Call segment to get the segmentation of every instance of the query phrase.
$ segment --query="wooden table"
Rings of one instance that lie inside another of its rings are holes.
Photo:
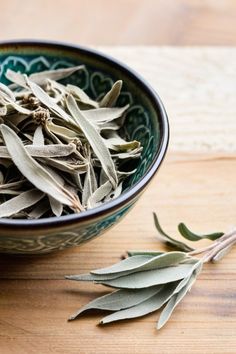
[[[155,249],[159,248],[152,219],[152,210],[157,212],[163,225],[168,232],[176,235],[176,226],[179,221],[184,221],[197,232],[226,230],[235,223],[236,213],[235,181],[236,167],[236,49],[198,48],[193,49],[169,48],[129,48],[101,48],[105,51],[125,61],[145,76],[161,95],[169,114],[172,134],[169,152],[162,168],[136,206],[120,224],[101,237],[79,248],[45,256],[20,258],[1,256],[0,263],[1,284],[0,289],[0,352],[4,354],[33,353],[79,353],[83,354],[142,353],[236,353],[236,248],[217,265],[206,265],[202,274],[190,293],[178,307],[167,326],[157,333],[155,329],[156,313],[135,321],[119,323],[104,327],[95,326],[102,314],[87,315],[76,321],[67,324],[67,317],[85,303],[108,290],[91,284],[82,284],[64,280],[64,275],[81,273],[116,262],[126,249]]]
[[[120,0],[116,1],[106,0],[20,0],[11,0],[9,1],[1,1],[1,23],[0,40],[20,38],[39,38],[69,41],[74,43],[98,45],[161,45],[165,44],[174,45],[236,45],[236,32],[236,4],[235,0],[149,0]]]

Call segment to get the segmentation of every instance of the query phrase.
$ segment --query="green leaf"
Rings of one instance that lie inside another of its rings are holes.
[[[124,271],[142,271],[163,268],[173,265],[177,264],[181,262],[187,258],[186,254],[182,252],[171,252],[165,253],[154,257],[149,258],[148,256],[134,256],[118,263],[110,267],[105,268],[92,271],[90,273],[100,275],[106,274],[117,273],[121,273]]]
[[[134,257],[125,259],[109,267],[103,268],[98,270],[94,270],[90,272],[93,274],[102,275],[104,274],[113,273],[123,272],[126,271],[133,270],[138,267],[142,265],[148,261],[149,261],[154,258],[153,257],[149,255],[142,255]]]
[[[179,285],[175,290],[173,295],[170,299],[165,307],[161,313],[157,326],[158,330],[159,329],[164,326],[166,322],[167,322],[175,308],[184,297],[191,288],[196,279],[196,278],[200,271],[202,266],[202,263],[197,262],[199,263],[196,264],[197,266],[196,270],[194,267],[192,274],[189,275]],[[179,290],[177,293],[177,289]]]
[[[180,223],[178,226],[178,229],[181,235],[185,238],[191,241],[198,241],[204,239],[209,239],[213,241],[221,237],[225,233],[221,232],[214,233],[208,234],[198,235],[189,230],[185,224],[184,223]]]
[[[184,243],[177,240],[171,237],[165,233],[161,227],[156,214],[154,213],[153,212],[154,219],[154,223],[157,230],[164,240],[167,245],[172,247],[176,249],[181,251],[188,252],[193,251],[193,248],[192,248]]]
[[[195,259],[195,263],[192,266],[192,267],[191,271],[187,277],[180,281],[175,290],[173,294],[173,295],[179,292],[189,281],[189,280],[194,273],[197,276],[200,272],[202,268],[202,264],[201,260]]]
[[[96,309],[112,311],[116,311],[132,307],[148,299],[161,290],[162,286],[155,286],[157,287],[145,288],[147,289],[132,290],[122,289],[100,297],[92,301],[83,307],[69,318],[69,320],[73,320],[85,311],[92,309]]]
[[[96,280],[96,283],[100,283],[111,287],[118,288],[136,289],[140,288],[144,288],[156,285],[163,284],[180,280],[186,277],[191,272],[192,264],[179,264],[181,265],[163,268],[152,270],[145,271],[134,273],[110,280]]]
[[[100,322],[101,324],[105,324],[120,320],[135,318],[143,316],[153,312],[157,310],[162,307],[164,303],[166,303],[172,294],[176,286],[176,283],[171,283],[173,284],[168,284],[163,287],[162,288],[159,292],[155,294],[151,297],[137,305],[124,310],[119,311],[113,314],[107,316],[103,318]]]

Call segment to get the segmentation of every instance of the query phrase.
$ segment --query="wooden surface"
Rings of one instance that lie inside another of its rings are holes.
[[[87,315],[72,323],[67,323],[66,319],[79,307],[99,295],[108,292],[106,288],[91,284],[82,284],[62,279],[65,274],[77,274],[115,263],[127,249],[159,249],[152,218],[152,211],[156,211],[163,226],[169,233],[176,234],[177,222],[184,221],[196,232],[228,230],[235,222],[236,199],[235,195],[236,151],[235,132],[236,128],[235,117],[236,112],[234,96],[236,91],[233,76],[236,72],[235,49],[213,49],[129,48],[102,48],[106,51],[125,61],[145,76],[160,93],[169,113],[172,130],[172,136],[169,153],[160,171],[135,207],[121,223],[101,237],[79,248],[47,256],[20,258],[0,256],[0,350],[2,354],[35,353],[71,353],[92,354],[135,353],[139,354],[164,353],[235,353],[236,343],[236,248],[217,265],[206,265],[203,272],[189,294],[175,311],[169,323],[159,333],[154,329],[158,315],[155,313],[141,319],[119,323],[104,327],[95,326],[102,314]],[[219,140],[224,139],[225,143],[216,144],[215,134]]]
[[[236,45],[236,0],[127,0],[120,0],[116,1],[106,0],[20,0],[10,0],[1,2],[1,24],[0,39],[29,38],[42,38],[62,40],[83,44],[102,45],[167,45]]]

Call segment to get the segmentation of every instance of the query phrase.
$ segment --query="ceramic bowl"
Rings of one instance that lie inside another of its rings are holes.
[[[67,67],[80,64],[85,64],[85,69],[76,73],[64,81],[77,85],[83,89],[96,100],[102,97],[111,87],[115,80],[120,79],[124,82],[123,88],[118,102],[119,106],[130,104],[125,122],[124,131],[127,138],[139,140],[144,148],[135,174],[128,180],[120,197],[99,207],[81,213],[58,217],[54,217],[37,220],[18,220],[0,219],[0,252],[15,254],[41,254],[80,245],[100,235],[117,223],[125,216],[147,186],[159,167],[167,149],[169,132],[167,115],[160,99],[156,92],[136,73],[125,65],[110,57],[92,50],[73,45],[51,42],[20,41],[0,43],[0,81],[7,84],[5,73],[8,68],[28,74],[39,71]]]

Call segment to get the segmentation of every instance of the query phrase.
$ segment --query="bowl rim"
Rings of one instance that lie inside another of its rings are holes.
[[[15,229],[19,228],[27,230],[29,229],[41,229],[45,227],[65,227],[80,222],[84,222],[94,218],[98,218],[109,214],[123,206],[124,206],[140,194],[150,181],[157,171],[161,164],[165,156],[169,141],[169,124],[167,114],[163,104],[158,94],[144,78],[134,70],[124,63],[114,58],[95,49],[93,49],[83,46],[61,41],[47,40],[37,40],[33,39],[19,40],[0,41],[0,50],[5,47],[18,47],[16,46],[29,47],[33,46],[40,47],[47,47],[55,49],[67,50],[73,52],[81,52],[82,54],[91,56],[100,60],[106,63],[111,64],[121,71],[132,80],[137,82],[144,90],[148,95],[151,102],[155,110],[157,110],[160,124],[161,138],[160,144],[151,164],[148,169],[139,181],[126,192],[115,199],[100,206],[77,214],[71,214],[58,217],[51,217],[34,220],[27,220],[23,219],[15,220],[4,218],[0,219],[0,225],[1,229]]]

